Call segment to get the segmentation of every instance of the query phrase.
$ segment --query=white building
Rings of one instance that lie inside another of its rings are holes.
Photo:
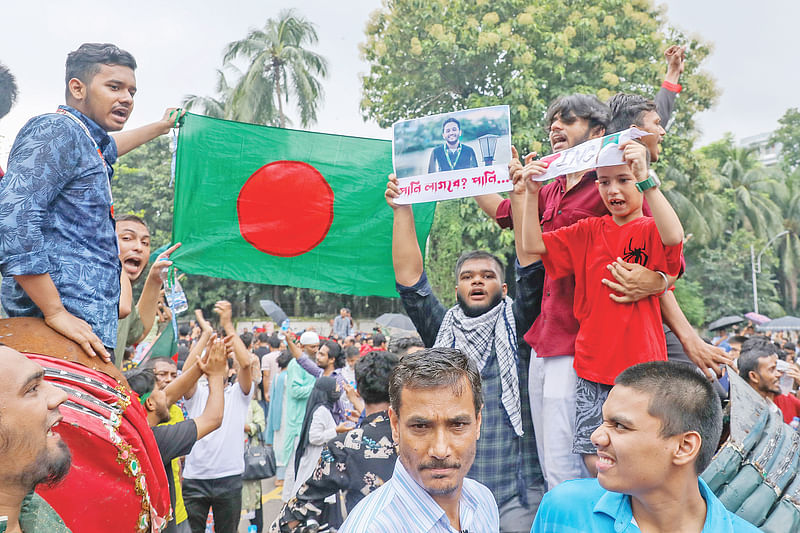
[[[743,138],[739,144],[745,148],[753,148],[755,157],[766,167],[777,165],[779,161],[782,145],[778,143],[769,142],[774,132],[768,132]]]

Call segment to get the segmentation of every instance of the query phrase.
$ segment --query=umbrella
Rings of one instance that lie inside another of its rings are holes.
[[[770,321],[756,327],[760,331],[795,331],[800,330],[800,318],[789,316],[785,316]]]
[[[413,323],[408,316],[398,313],[384,313],[378,317],[375,321],[378,324],[386,327],[395,328],[407,331],[417,331]]]
[[[288,318],[287,314],[283,311],[281,307],[277,305],[274,301],[270,300],[261,300],[260,304],[262,308],[268,316],[280,326]]]
[[[710,331],[712,331],[725,328],[732,325],[737,324],[744,321],[745,319],[737,315],[732,315],[730,316],[726,316],[718,319],[709,324],[707,328]]]
[[[770,321],[771,319],[764,315],[754,312],[747,312],[744,316],[755,324],[760,325]]]

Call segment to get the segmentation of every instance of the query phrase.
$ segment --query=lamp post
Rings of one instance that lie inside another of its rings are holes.
[[[757,298],[757,280],[756,275],[761,273],[761,257],[769,246],[776,240],[782,236],[788,234],[789,230],[784,230],[770,239],[760,251],[756,258],[753,245],[750,246],[751,256],[751,268],[753,292],[754,312],[759,313]]]
[[[484,161],[486,167],[492,165],[496,149],[496,147],[499,136],[492,134],[487,134],[477,138]]]

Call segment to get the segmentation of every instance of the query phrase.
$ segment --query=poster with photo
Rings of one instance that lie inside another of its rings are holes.
[[[503,105],[452,112],[396,122],[393,126],[393,163],[395,174],[398,178],[401,196],[394,200],[398,204],[411,204],[474,196],[513,190],[507,166],[511,159],[511,135],[509,106]]]

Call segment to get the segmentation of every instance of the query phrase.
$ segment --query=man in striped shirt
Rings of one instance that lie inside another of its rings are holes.
[[[495,532],[499,531],[499,512],[491,491],[476,481],[465,478],[475,458],[477,440],[480,436],[482,397],[481,378],[476,366],[464,353],[451,348],[431,348],[405,356],[392,373],[389,386],[390,405],[389,414],[393,438],[397,447],[398,457],[392,478],[356,506],[340,529],[340,533],[407,533]]]

